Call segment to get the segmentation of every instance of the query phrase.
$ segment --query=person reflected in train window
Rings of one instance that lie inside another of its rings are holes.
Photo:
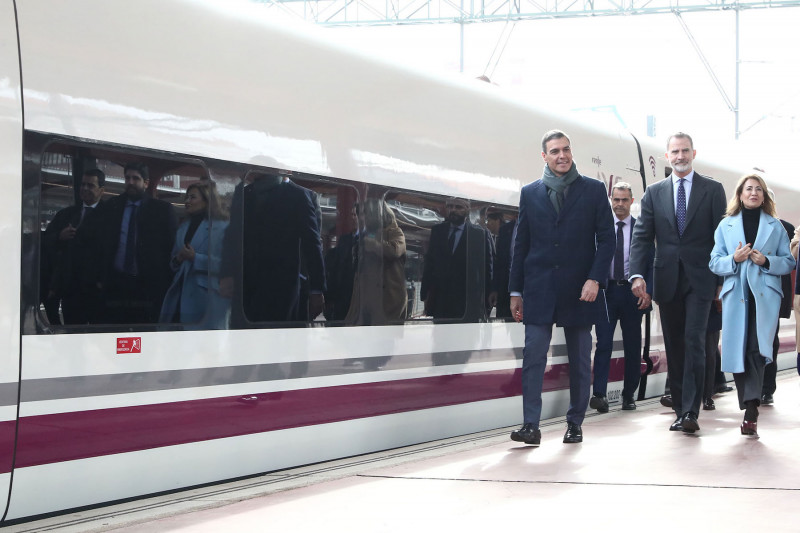
[[[99,224],[102,270],[99,285],[103,292],[104,304],[103,321],[113,324],[136,324],[157,323],[164,295],[172,280],[173,274],[169,266],[177,227],[177,215],[170,203],[151,197],[145,193],[150,181],[148,166],[140,162],[131,162],[124,166],[124,180],[125,188],[122,194],[105,202],[98,211],[95,222]]]
[[[485,319],[487,305],[495,306],[497,293],[491,292],[493,259],[489,233],[482,228],[473,224],[468,220],[469,202],[461,198],[449,198],[446,203],[446,220],[431,229],[430,238],[424,260],[420,297],[425,303],[425,314],[438,319],[461,319],[468,322]]]
[[[622,395],[622,410],[632,410],[636,408],[634,394],[639,384],[641,373],[642,345],[642,333],[641,326],[643,314],[651,308],[651,300],[649,292],[641,302],[632,294],[628,280],[631,236],[637,220],[629,213],[634,200],[630,183],[620,181],[613,185],[611,193],[612,210],[615,216],[614,222],[616,226],[615,252],[609,272],[605,296],[607,308],[607,319],[599,320],[595,327],[597,339],[594,361],[593,382],[593,395],[588,406],[602,413],[608,412],[607,388],[613,344],[613,337],[618,321],[622,330],[624,359],[624,372]],[[653,263],[651,255],[646,279],[652,288]]]
[[[223,251],[220,275],[220,292],[223,297],[232,298],[231,326],[237,328],[252,327],[251,323],[296,321],[299,317],[300,295],[301,254],[307,268],[310,291],[308,316],[314,318],[321,313],[324,306],[325,274],[318,211],[313,192],[279,175],[253,171],[235,190],[231,208],[231,219],[223,240]]]
[[[779,331],[779,327],[777,327],[773,343],[773,362],[766,365],[761,400],[762,405],[772,405],[774,402],[774,394],[777,388],[776,378],[777,376],[777,359],[780,348]],[[781,286],[783,294],[779,315],[779,318],[790,318],[792,310],[793,291],[791,274],[786,274],[781,277]],[[793,239],[795,232],[795,227],[787,221],[779,218],[781,224],[787,233],[788,238]],[[773,202],[775,201],[774,192],[770,189],[768,193]]]
[[[198,329],[223,329],[227,328],[230,300],[219,296],[219,269],[221,258],[223,236],[228,225],[227,214],[223,211],[215,183],[209,180],[202,180],[187,186],[185,198],[185,211],[187,218],[178,228],[170,265],[175,274],[173,281],[165,296],[161,311],[160,323],[177,322],[189,324]]]
[[[96,230],[92,222],[105,190],[105,173],[98,169],[90,169],[83,174],[80,186],[80,204],[67,207],[58,212],[45,230],[44,238],[51,257],[56,258],[49,284],[49,298],[60,303],[64,325],[69,325],[94,323],[98,321],[101,309],[100,294],[96,286],[97,266],[97,257],[94,253],[94,241],[97,237]]]
[[[359,260],[359,250],[361,235],[359,228],[358,203],[350,209],[350,226],[347,233],[339,236],[336,247],[330,249],[325,256],[327,290],[325,294],[325,316],[327,320],[341,321],[345,319],[349,311],[353,294],[354,280]]]
[[[349,312],[345,321],[349,325],[380,325],[402,324],[406,316],[408,298],[405,280],[406,246],[405,235],[397,223],[395,214],[383,200],[368,200],[364,205],[362,216],[363,237],[360,241],[359,265],[354,282],[354,291]],[[395,343],[402,334],[396,330],[388,329],[381,334],[377,353],[383,354],[393,352]],[[376,355],[362,360],[365,370],[377,370],[385,366],[392,356]]]
[[[644,298],[648,288],[645,279],[649,259],[655,248],[653,300],[658,302],[666,351],[672,407],[677,417],[668,430],[692,433],[699,430],[698,418],[703,395],[705,372],[705,338],[711,303],[719,293],[721,282],[708,268],[706,259],[714,246],[714,232],[725,211],[725,193],[722,184],[695,172],[692,165],[696,155],[691,136],[680,132],[668,137],[666,156],[673,171],[669,178],[648,186],[641,201],[641,212],[634,230],[630,261],[631,289],[638,298]]]
[[[718,376],[717,371],[718,365],[721,363],[719,351],[719,341],[722,327],[721,300],[715,299],[711,307],[707,325],[705,341],[705,377],[703,391],[703,395],[702,410],[715,410],[716,406],[712,396],[716,393]],[[723,378],[724,383],[724,373]]]
[[[403,321],[406,315],[407,297],[405,278],[406,245],[404,234],[398,225],[393,210],[383,201],[370,201],[365,204],[364,217],[364,233],[359,254],[361,259],[355,278],[353,297],[346,319],[347,324],[368,325],[384,325]]]
[[[496,309],[496,318],[511,318],[510,305],[510,295],[508,287],[511,258],[511,253],[514,231],[516,224],[516,219],[508,222],[504,222],[499,226],[495,243],[495,254],[493,272],[493,276],[494,290],[497,294]]]
[[[719,224],[714,234],[715,244],[710,256],[709,269],[724,280],[720,296],[722,300],[722,370],[733,373],[740,409],[745,411],[740,430],[742,435],[757,435],[758,408],[761,402],[765,365],[772,362],[772,345],[778,323],[782,297],[781,276],[790,273],[796,264],[791,254],[789,237],[775,214],[775,204],[766,193],[767,186],[762,176],[751,174],[740,179],[727,207],[726,216]]]
[[[505,221],[503,213],[488,208],[486,216],[486,227],[489,232],[491,236],[493,241],[496,241],[499,233],[500,228],[504,225]]]
[[[541,439],[540,425],[543,383],[553,326],[563,327],[569,364],[570,404],[567,413],[567,428],[563,443],[577,443],[583,440],[582,425],[589,400],[591,380],[591,327],[607,312],[601,288],[605,287],[615,247],[614,224],[605,186],[602,182],[580,175],[574,162],[569,137],[561,130],[550,130],[542,138],[542,156],[545,164],[542,178],[523,187],[520,194],[519,214],[510,274],[511,311],[515,320],[525,324],[525,339],[522,368],[523,410],[523,426],[511,433],[511,440],[537,446]]]

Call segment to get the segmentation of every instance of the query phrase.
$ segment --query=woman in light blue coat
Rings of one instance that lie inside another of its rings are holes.
[[[174,279],[164,298],[160,318],[161,323],[178,322],[189,325],[193,329],[226,329],[231,301],[220,296],[218,275],[221,257],[223,236],[228,225],[214,182],[206,179],[188,186],[186,193],[185,204],[187,218],[178,228],[170,265],[175,273]]]
[[[739,399],[740,409],[745,410],[744,419],[741,425],[741,434],[757,436],[757,422],[765,365],[772,362],[772,345],[777,327],[782,296],[781,275],[790,273],[794,265],[786,232],[776,216],[774,201],[766,194],[767,186],[762,177],[754,174],[741,178],[729,203],[725,218],[721,221],[715,233],[715,245],[711,255],[709,266],[714,273],[724,278],[720,296],[722,300],[722,370],[733,373]]]

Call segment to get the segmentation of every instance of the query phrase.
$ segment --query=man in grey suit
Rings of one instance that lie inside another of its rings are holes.
[[[538,446],[541,438],[539,424],[541,415],[543,382],[553,325],[564,327],[569,365],[570,399],[564,443],[582,443],[582,425],[589,400],[591,375],[591,327],[601,319],[607,320],[605,302],[601,288],[605,288],[615,247],[614,223],[605,185],[600,181],[580,175],[573,161],[570,140],[562,131],[552,130],[545,134],[542,141],[542,154],[545,164],[542,178],[521,188],[518,225],[514,244],[509,284],[511,313],[515,320],[525,324],[525,342],[522,367],[523,426],[511,434],[512,440]]]
[[[634,229],[630,255],[630,271],[633,294],[640,298],[645,296],[647,287],[643,277],[646,273],[647,260],[655,245],[653,300],[659,305],[668,365],[668,376],[676,418],[669,430],[691,433],[699,430],[698,416],[703,393],[705,365],[705,333],[711,305],[719,290],[719,282],[708,266],[711,251],[714,245],[714,233],[726,210],[725,191],[720,183],[694,172],[692,164],[696,154],[691,137],[684,133],[676,133],[668,139],[666,156],[673,169],[671,177],[648,187],[642,200],[641,214]]]

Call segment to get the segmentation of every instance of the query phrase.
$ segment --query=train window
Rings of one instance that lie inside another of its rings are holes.
[[[472,322],[486,320],[488,310],[488,296],[491,292],[493,246],[489,233],[479,222],[481,206],[471,205],[469,201],[458,198],[432,198],[392,191],[386,198],[404,235],[407,255],[405,267],[408,298],[408,317],[414,319],[432,318],[440,322]]]
[[[352,295],[352,284],[326,287],[325,250],[338,249],[341,241],[347,241],[352,233],[355,222],[352,212],[359,198],[354,187],[308,175],[268,169],[249,171],[234,193],[231,206],[231,221],[224,241],[220,277],[220,290],[231,297],[231,313],[230,324],[231,328],[280,327],[300,326],[312,321],[342,320],[347,312],[347,299]]]
[[[514,231],[518,214],[516,210],[504,207],[488,206],[482,210],[482,219],[490,235],[493,252],[493,266],[492,273],[493,277],[492,290],[496,295],[495,307],[490,316],[497,319],[506,320],[511,320],[510,303],[510,295],[508,289],[509,275]]]
[[[369,197],[352,209],[353,231],[341,238],[337,246],[331,249],[326,257],[327,264],[330,302],[336,313],[335,318],[343,321],[348,325],[378,325],[403,324],[408,314],[409,293],[406,278],[407,251],[405,234],[398,223],[397,215],[398,205],[379,197]],[[347,298],[346,306],[338,306],[340,297]],[[335,294],[346,284],[351,286],[340,295]]]
[[[206,181],[209,176],[205,168],[197,163],[133,153],[97,146],[73,144],[59,141],[47,144],[38,155],[40,240],[38,298],[41,320],[60,331],[85,330],[88,325],[112,325],[126,329],[154,327],[156,323],[180,320],[180,314],[162,315],[162,305],[179,269],[181,247],[174,248],[179,217],[184,215],[184,194],[191,184]],[[208,219],[208,206],[200,217]]]

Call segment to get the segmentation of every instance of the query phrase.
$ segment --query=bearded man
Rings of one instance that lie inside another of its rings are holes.
[[[485,319],[487,306],[491,307],[496,304],[496,292],[489,292],[492,282],[493,249],[489,241],[490,237],[488,232],[468,220],[469,201],[459,198],[449,198],[446,202],[446,220],[432,228],[427,252],[425,256],[420,298],[425,302],[425,314],[438,319],[457,319],[468,323]]]

